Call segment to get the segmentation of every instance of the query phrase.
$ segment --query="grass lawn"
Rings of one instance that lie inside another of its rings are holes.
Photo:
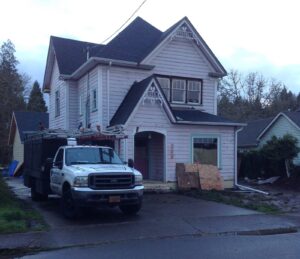
[[[249,196],[245,195],[242,193],[231,192],[227,191],[209,191],[194,190],[190,191],[182,192],[186,195],[210,201],[213,201],[244,208],[250,209],[269,214],[279,214],[283,212],[277,207],[276,206],[256,197],[255,199],[249,197]]]
[[[47,226],[40,214],[31,208],[29,204],[16,198],[5,182],[1,176],[0,179],[0,233],[9,233],[22,232],[33,231],[46,230]]]

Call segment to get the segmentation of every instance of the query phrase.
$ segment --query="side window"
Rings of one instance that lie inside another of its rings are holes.
[[[92,111],[98,110],[97,109],[97,91],[95,88],[92,92]]]
[[[64,154],[64,150],[62,149],[60,149],[57,154],[57,155],[55,159],[55,163],[59,162],[63,162]]]
[[[55,115],[56,117],[60,115],[60,93],[58,89],[55,93]]]

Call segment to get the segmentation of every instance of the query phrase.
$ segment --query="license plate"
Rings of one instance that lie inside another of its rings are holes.
[[[120,196],[109,196],[109,201],[108,199],[109,203],[119,203],[120,201]]]

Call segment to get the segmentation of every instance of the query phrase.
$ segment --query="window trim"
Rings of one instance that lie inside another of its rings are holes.
[[[197,91],[193,91],[188,89],[189,87],[189,82],[199,82],[198,80],[187,80],[186,91],[186,100],[187,102],[185,103],[195,105],[201,105],[202,103],[202,83],[200,82],[200,88],[198,92],[198,98],[199,102],[195,103],[193,102],[189,102],[188,99],[188,92],[195,92]]]
[[[222,146],[221,135],[219,134],[203,134],[199,133],[201,134],[192,134],[191,137],[191,148],[190,159],[191,163],[194,163],[194,139],[197,138],[213,138],[217,139],[217,165],[218,169],[222,169],[222,150]]]
[[[58,88],[55,92],[55,117],[61,116],[60,115],[60,91]]]
[[[83,96],[81,93],[79,96],[79,116],[83,116]]]
[[[200,106],[204,105],[203,104],[203,79],[199,78],[187,77],[174,76],[158,74],[154,74],[154,75],[157,79],[158,77],[163,78],[168,78],[170,81],[169,96],[169,100],[167,101],[171,104],[178,105]],[[173,88],[172,86],[172,82],[174,79],[181,80],[185,80],[185,101],[183,102],[177,102],[172,101],[173,96],[172,95]],[[200,82],[200,88],[199,99],[200,97],[199,103],[194,103],[188,102],[187,98],[188,88],[188,82],[190,81],[196,81]]]

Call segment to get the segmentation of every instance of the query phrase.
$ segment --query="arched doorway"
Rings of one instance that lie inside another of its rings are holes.
[[[163,181],[164,180],[165,166],[165,137],[163,134],[152,131],[146,131],[140,132],[135,134],[134,143],[134,164],[136,169],[140,171],[143,175],[144,179]]]

